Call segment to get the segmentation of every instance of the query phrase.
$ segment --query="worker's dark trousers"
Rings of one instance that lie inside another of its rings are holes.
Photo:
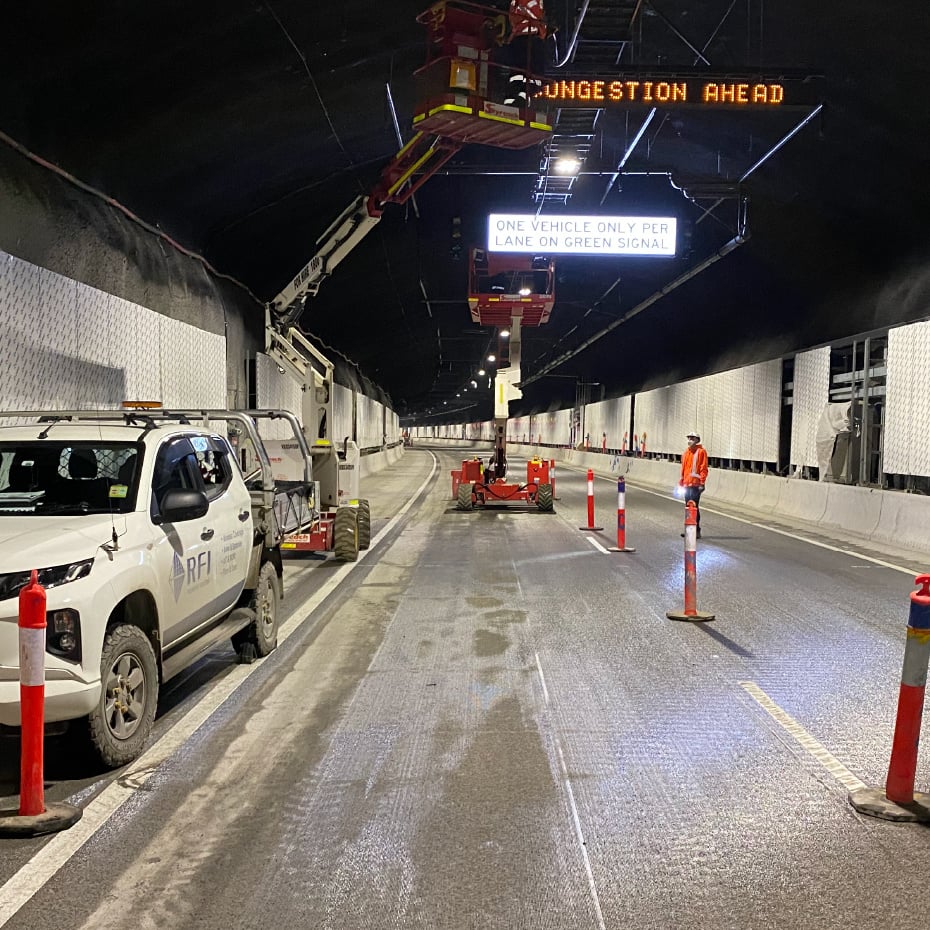
[[[699,486],[685,486],[684,491],[684,496],[685,504],[690,501],[694,502],[697,512],[697,529],[700,530],[700,514],[699,503],[702,491]]]

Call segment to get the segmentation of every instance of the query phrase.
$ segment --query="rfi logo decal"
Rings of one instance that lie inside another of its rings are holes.
[[[181,559],[176,552],[173,557],[172,570],[170,578],[175,599],[177,602],[184,581],[185,573],[184,567]]]
[[[194,586],[207,579],[211,573],[212,563],[212,554],[210,550],[205,550],[182,561],[181,557],[176,553],[174,554],[170,579],[172,584],[175,600],[177,601],[185,584],[185,579],[188,586]]]

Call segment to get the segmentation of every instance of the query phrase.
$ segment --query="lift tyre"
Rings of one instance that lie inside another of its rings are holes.
[[[470,511],[473,509],[472,490],[472,485],[469,483],[461,483],[458,488],[457,495],[457,509],[461,511]]]
[[[543,512],[554,512],[553,502],[552,489],[551,484],[539,484],[537,491],[536,502],[539,510]]]
[[[345,506],[337,508],[334,523],[334,551],[336,559],[342,561],[357,561],[359,546],[358,513],[357,508]]]
[[[360,550],[366,550],[370,547],[371,537],[371,524],[370,505],[368,500],[360,499],[358,505],[357,519],[358,525],[358,544]]]

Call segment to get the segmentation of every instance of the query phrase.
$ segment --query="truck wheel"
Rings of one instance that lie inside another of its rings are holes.
[[[116,768],[133,760],[141,753],[152,729],[156,712],[159,686],[157,664],[151,644],[143,632],[135,626],[119,625],[108,630],[104,640],[101,658],[101,696],[97,707],[88,717],[89,737],[98,757],[108,768]]]
[[[357,510],[353,507],[345,506],[337,508],[334,523],[334,550],[336,559],[343,561],[357,561],[359,546],[359,536]]]
[[[538,487],[536,501],[538,509],[543,512],[554,512],[551,484],[540,484]]]
[[[461,483],[458,488],[457,495],[457,501],[456,505],[458,510],[463,511],[470,511],[473,509],[472,492],[472,485],[469,483]]]
[[[371,541],[371,524],[370,505],[369,501],[360,499],[359,502],[357,515],[359,546],[360,551],[369,549]]]
[[[251,631],[257,655],[263,657],[271,653],[277,646],[278,628],[278,581],[275,567],[271,562],[267,562],[261,568],[256,588],[252,595],[249,606],[254,612],[256,618]]]

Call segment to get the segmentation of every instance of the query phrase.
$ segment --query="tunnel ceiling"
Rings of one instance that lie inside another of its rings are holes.
[[[579,387],[606,396],[772,357],[927,314],[928,82],[929,8],[909,0],[888,7],[869,2],[726,0],[641,3],[618,0],[550,0],[547,78],[570,81],[594,74],[684,75],[738,82],[746,75],[780,78],[805,105],[719,108],[614,103],[592,109],[583,170],[563,201],[535,196],[551,175],[552,142],[517,151],[467,144],[405,204],[387,204],[381,221],[308,302],[299,324],[385,389],[401,414],[477,420],[492,416],[486,380],[474,377],[484,355],[497,346],[497,331],[471,323],[466,300],[468,247],[485,245],[485,218],[491,211],[675,215],[679,220],[678,254],[664,259],[561,257],[556,262],[556,300],[549,323],[523,333],[524,412],[575,399]],[[273,298],[315,251],[315,241],[354,197],[370,192],[382,169],[410,135],[419,91],[413,75],[425,60],[424,0],[342,0],[338,3],[153,0],[146,3],[8,4],[0,33],[0,129],[7,147],[79,179],[265,300]],[[578,112],[550,110],[560,146],[573,144]]]

